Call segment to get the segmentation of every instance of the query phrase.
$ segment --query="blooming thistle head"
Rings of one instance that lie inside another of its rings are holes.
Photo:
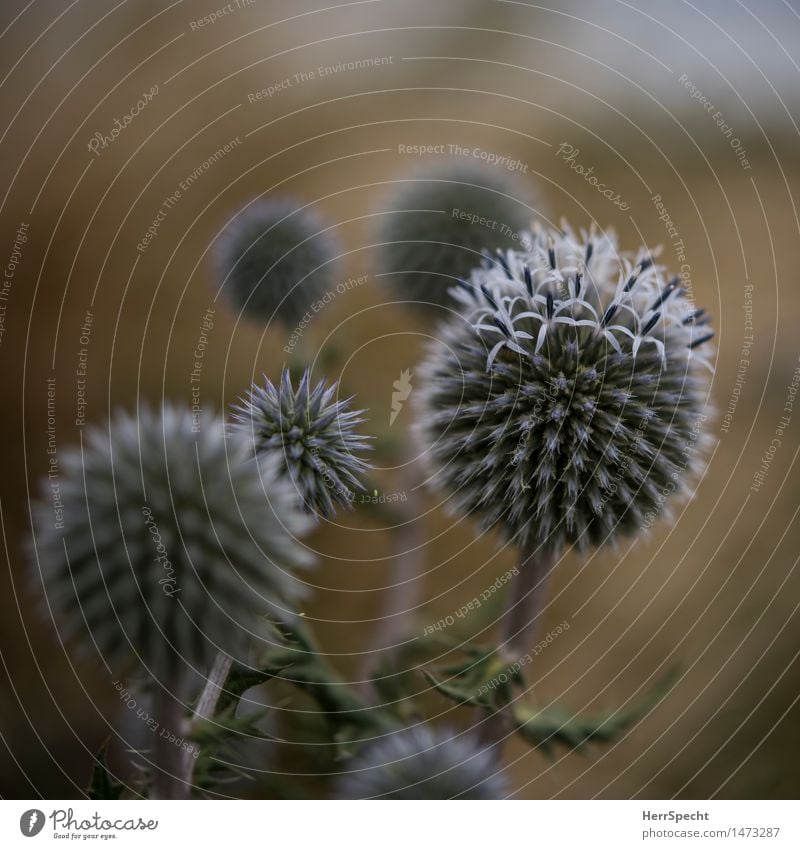
[[[235,656],[247,646],[249,632],[258,627],[258,617],[269,611],[285,619],[303,587],[285,568],[309,563],[309,554],[294,537],[309,530],[309,520],[298,508],[293,490],[268,464],[256,465],[242,441],[226,438],[223,421],[203,412],[198,419],[186,408],[167,405],[158,413],[145,408],[137,418],[123,411],[115,414],[106,427],[87,429],[81,447],[64,451],[59,458],[59,485],[64,517],[54,517],[50,483],[45,481],[42,500],[34,506],[34,547],[49,610],[62,625],[61,636],[89,638],[112,665],[135,653],[148,668],[165,675],[184,664],[207,667],[219,650]]]
[[[449,291],[459,277],[464,277],[479,262],[483,248],[509,247],[518,242],[518,232],[529,225],[528,207],[515,199],[519,193],[518,183],[489,169],[469,164],[457,164],[421,171],[402,182],[388,202],[388,213],[382,216],[379,235],[382,270],[388,274],[398,296],[422,307],[433,305],[453,307]]]
[[[565,226],[563,232],[535,229],[523,251],[497,252],[456,289],[463,313],[445,324],[420,373],[424,380],[421,424],[435,470],[435,482],[451,494],[456,509],[476,516],[484,529],[496,528],[516,544],[560,550],[566,545],[599,546],[619,534],[647,528],[674,493],[688,492],[687,482],[702,468],[705,440],[701,426],[707,411],[712,333],[704,310],[694,308],[678,277],[667,279],[646,248],[634,256],[618,253],[614,233],[576,232]]]
[[[339,780],[338,797],[344,799],[423,799],[427,800],[460,799],[488,800],[506,798],[508,791],[505,781],[498,773],[490,749],[481,747],[467,736],[438,732],[425,724],[403,730],[398,730],[366,746],[355,758],[348,762],[348,772]]]
[[[289,199],[259,200],[245,208],[226,226],[219,238],[216,250],[216,269],[221,282],[221,293],[231,306],[252,320],[267,323],[276,320],[288,327],[296,325],[318,298],[329,288],[332,264],[338,253],[335,242],[315,214]]]
[[[327,386],[325,380],[321,380],[312,388],[308,369],[304,373],[295,391],[288,368],[284,368],[278,387],[265,377],[263,386],[253,385],[248,394],[234,410],[234,429],[254,448],[257,456],[273,456],[294,486],[309,511],[326,518],[334,517],[336,505],[351,506],[355,490],[364,488],[357,477],[371,466],[354,452],[367,451],[369,437],[358,434],[354,428],[363,422],[363,410],[349,410],[351,399],[335,400],[338,383]]]

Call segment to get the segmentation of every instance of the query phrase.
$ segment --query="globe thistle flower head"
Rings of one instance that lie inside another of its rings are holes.
[[[315,214],[289,199],[260,200],[250,205],[230,222],[220,236],[216,250],[216,269],[221,282],[221,294],[229,304],[248,318],[265,324],[275,320],[290,328],[297,324],[311,306],[330,286],[332,264],[338,253],[335,241]]]
[[[428,800],[461,799],[489,800],[506,798],[508,791],[506,783],[498,771],[490,749],[481,747],[467,736],[438,732],[424,724],[404,730],[398,730],[366,746],[348,765],[349,772],[340,778],[337,795],[343,799],[423,799]]]
[[[505,248],[515,245],[515,235],[529,224],[529,209],[518,199],[520,191],[517,183],[493,170],[469,164],[458,164],[420,171],[399,185],[387,203],[388,214],[383,214],[378,236],[381,247],[381,265],[399,297],[425,308],[433,305],[453,307],[449,291],[458,278],[468,276],[471,269],[480,263],[483,249]]]
[[[298,493],[306,510],[325,518],[333,518],[336,506],[350,507],[357,491],[364,488],[358,477],[371,466],[357,453],[369,449],[369,437],[360,434],[354,429],[365,421],[362,410],[350,410],[352,398],[335,401],[339,383],[328,384],[322,379],[312,388],[309,371],[305,371],[295,391],[288,368],[284,368],[279,385],[274,385],[265,375],[263,387],[255,384],[234,411],[234,429],[251,444],[257,456],[273,456]]]
[[[311,558],[295,537],[308,531],[309,519],[297,509],[294,493],[273,467],[254,464],[245,444],[236,439],[226,439],[223,421],[205,412],[196,417],[187,408],[166,405],[159,413],[145,408],[137,418],[125,412],[116,413],[105,428],[86,429],[82,446],[64,451],[59,458],[59,485],[64,517],[54,522],[50,482],[43,483],[43,499],[34,506],[34,552],[41,571],[47,605],[65,638],[77,636],[95,645],[109,664],[116,664],[135,653],[151,671],[164,675],[182,666],[207,667],[219,650],[240,657],[260,616],[269,611],[285,619],[302,593],[302,584],[285,569],[307,565]]]
[[[712,333],[704,310],[695,309],[679,278],[666,278],[653,253],[643,249],[636,255],[619,254],[614,233],[574,232],[565,224],[562,232],[538,228],[526,237],[526,250],[505,252],[461,282],[454,293],[463,314],[445,324],[420,373],[424,378],[422,428],[434,469],[434,482],[451,496],[451,508],[475,516],[483,529],[498,528],[504,537],[521,545],[561,550],[566,545],[599,546],[621,534],[647,529],[656,516],[667,514],[675,494],[688,494],[688,482],[702,470],[707,439],[701,426],[707,415]]]

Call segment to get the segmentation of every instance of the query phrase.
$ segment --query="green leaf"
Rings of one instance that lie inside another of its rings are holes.
[[[457,703],[493,709],[509,700],[511,684],[522,684],[522,679],[518,670],[513,670],[507,661],[501,658],[494,649],[482,649],[478,650],[474,647],[466,647],[467,659],[452,665],[423,673],[431,685],[439,692]]]
[[[270,707],[242,716],[236,716],[236,705],[231,705],[210,719],[196,722],[189,735],[191,739],[197,742],[200,746],[217,745],[232,737],[248,736],[263,739],[271,739],[256,725],[257,721],[269,713]]]
[[[236,664],[231,670],[219,698],[218,707],[220,711],[227,710],[231,705],[236,706],[245,692],[250,688],[261,685],[274,678],[279,676],[287,669],[290,664],[285,662],[274,662],[259,668],[253,668]]]
[[[99,800],[107,800],[120,799],[126,788],[124,784],[116,780],[110,772],[107,765],[107,751],[110,740],[106,739],[95,756],[95,763],[87,792],[90,799]]]
[[[541,710],[519,701],[510,707],[517,730],[531,745],[551,754],[555,743],[560,743],[572,750],[578,749],[591,740],[604,743],[613,742],[657,705],[672,687],[677,676],[677,670],[672,670],[639,701],[630,706],[586,715],[579,715],[562,706],[553,705]]]

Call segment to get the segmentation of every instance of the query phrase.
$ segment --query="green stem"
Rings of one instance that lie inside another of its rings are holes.
[[[192,716],[190,727],[194,727],[196,723],[210,719],[213,715],[232,666],[233,659],[220,651],[215,659]],[[195,762],[191,752],[181,749],[180,768],[180,781],[185,786],[187,796],[192,785]]]
[[[187,798],[189,786],[184,779],[183,761],[184,751],[169,739],[170,734],[182,738],[186,730],[186,719],[182,700],[170,693],[163,685],[159,685],[154,697],[154,714],[159,725],[155,732],[156,736],[153,761],[152,798],[157,799],[177,800]]]
[[[549,580],[556,558],[548,552],[529,552],[521,547],[519,554],[519,571],[509,585],[504,612],[501,617],[499,654],[511,664],[521,659],[531,648],[547,598],[549,586]],[[501,704],[496,711],[481,723],[478,730],[478,736],[481,741],[494,747],[496,756],[499,760],[505,740],[513,731],[513,721],[505,704]]]
[[[283,626],[285,633],[299,645],[288,650],[287,659],[291,663],[283,678],[309,692],[332,721],[339,723],[348,721],[354,724],[386,730],[396,729],[396,723],[386,711],[367,704],[359,698],[319,651],[308,629],[299,620],[291,625]]]

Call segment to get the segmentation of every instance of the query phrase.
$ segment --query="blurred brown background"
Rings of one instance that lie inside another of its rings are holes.
[[[335,373],[380,422],[388,419],[393,380],[416,363],[429,327],[391,303],[377,278],[374,225],[390,182],[420,162],[398,152],[398,144],[455,144],[510,155],[528,167],[516,177],[535,214],[616,228],[624,248],[663,243],[666,264],[676,267],[673,244],[651,198],[659,194],[683,240],[696,300],[713,312],[720,351],[714,384],[717,448],[696,497],[674,525],[585,562],[573,555],[560,565],[546,620],[572,625],[537,661],[538,693],[587,710],[620,704],[642,692],[660,671],[678,663],[684,674],[668,698],[617,744],[550,760],[516,742],[507,752],[518,797],[792,797],[800,790],[796,753],[800,742],[800,638],[796,461],[800,440],[800,406],[796,409],[759,492],[749,489],[777,427],[800,352],[798,278],[800,11],[796,0],[743,5],[721,2],[491,2],[487,0],[368,0],[329,6],[311,1],[240,0],[212,25],[191,25],[226,5],[220,0],[78,2],[5,0],[0,15],[2,241],[0,255],[5,268],[21,223],[28,231],[8,294],[0,353],[4,383],[0,490],[4,555],[0,624],[0,794],[13,797],[71,797],[84,787],[94,752],[119,718],[118,697],[93,663],[76,664],[35,609],[36,581],[20,549],[28,533],[28,501],[47,465],[47,379],[55,376],[57,446],[75,444],[76,367],[85,314],[94,315],[87,367],[87,420],[101,421],[112,407],[170,398],[190,402],[188,378],[202,318],[213,299],[208,247],[228,217],[257,194],[282,191],[311,202],[335,225],[345,250],[340,279],[369,274],[368,284],[337,298],[308,331],[323,350],[327,334],[341,355]],[[362,510],[319,532],[312,543],[325,556],[308,616],[344,674],[353,672],[390,571],[388,538]],[[454,528],[430,496],[414,491],[409,498],[429,542],[419,627],[452,613],[512,565],[515,557],[462,522]],[[280,332],[246,325],[219,306],[203,371],[203,404],[219,410],[264,372],[275,378],[284,357]],[[144,253],[136,249],[165,199],[205,160],[236,137],[242,142],[203,173],[173,206]],[[730,428],[720,429],[736,386],[745,327],[745,285],[752,285],[753,345]],[[563,142],[630,206],[621,212],[556,154]],[[87,147],[95,133],[106,134],[155,85],[159,92],[114,142],[96,156]],[[392,61],[297,82],[294,74],[380,56]],[[289,78],[293,84],[254,102],[247,96]],[[456,721],[448,702],[431,699],[444,724]]]

